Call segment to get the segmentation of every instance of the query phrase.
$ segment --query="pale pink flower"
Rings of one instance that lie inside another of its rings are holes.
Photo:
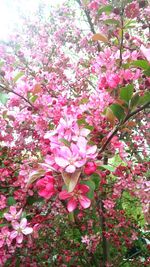
[[[4,213],[4,216],[7,221],[10,221],[17,220],[21,217],[22,209],[20,209],[17,213],[17,211],[15,206],[10,206],[9,213]]]
[[[78,202],[80,203],[81,207],[85,208],[83,209],[89,208],[91,204],[91,200],[88,198],[87,198],[85,194],[89,192],[89,187],[86,185],[82,184],[78,184],[72,192],[67,192],[67,190],[63,190],[63,191],[59,193],[59,197],[62,201],[63,200],[69,199],[67,206],[68,211],[71,212],[77,208]]]
[[[32,233],[33,231],[34,230],[30,227],[27,227],[27,219],[25,218],[23,218],[20,223],[19,223],[15,221],[12,222],[12,225],[15,230],[11,232],[10,237],[12,238],[10,239],[15,239],[16,237],[16,241],[18,244],[22,243],[23,239],[23,235],[27,235]]]
[[[79,148],[74,144],[72,143],[70,147],[71,148],[69,148],[65,146],[62,147],[59,152],[59,155],[55,157],[55,160],[56,164],[64,169],[65,169],[66,172],[73,173],[75,172],[76,168],[80,168],[81,167],[86,163],[86,159],[81,157],[80,154]]]
[[[150,48],[147,48],[143,45],[141,45],[140,49],[143,54],[145,57],[149,62],[150,64]]]

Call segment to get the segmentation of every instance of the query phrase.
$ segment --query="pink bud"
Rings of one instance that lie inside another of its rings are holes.
[[[89,162],[87,163],[86,164],[84,169],[84,173],[87,175],[90,175],[94,173],[95,172],[97,167],[95,163],[93,162]]]

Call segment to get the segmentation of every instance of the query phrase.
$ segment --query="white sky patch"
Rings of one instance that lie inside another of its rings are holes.
[[[13,30],[20,22],[20,18],[23,14],[28,16],[32,16],[37,10],[38,12],[39,5],[43,5],[48,7],[61,4],[66,1],[64,0],[0,0],[0,40],[7,40],[9,35],[13,32]]]

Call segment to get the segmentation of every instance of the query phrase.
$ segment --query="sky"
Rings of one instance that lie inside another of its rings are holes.
[[[64,2],[64,0],[0,0],[0,40],[7,40],[7,39],[9,35],[13,30],[13,29],[19,22],[19,18],[21,13],[31,15],[38,9],[39,3],[45,4],[46,5],[50,4],[51,5],[57,5]]]

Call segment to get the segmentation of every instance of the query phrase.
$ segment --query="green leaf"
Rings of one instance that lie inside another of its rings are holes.
[[[139,102],[140,105],[143,105],[149,102],[150,100],[150,92],[146,92],[143,96],[140,97]]]
[[[120,93],[120,98],[126,102],[128,103],[131,99],[133,94],[134,86],[132,85],[128,85],[128,86],[121,88]]]
[[[99,188],[100,180],[100,176],[97,174],[95,173],[90,176],[91,182],[92,180],[95,184],[95,189],[98,189]]]
[[[128,165],[121,159],[119,154],[115,154],[117,155],[114,155],[114,157],[109,159],[109,163],[115,167],[118,167],[119,165],[124,166]]]
[[[141,97],[137,94],[133,95],[133,97],[131,99],[131,103],[130,104],[131,108],[135,107],[138,103],[140,98]]]
[[[24,74],[24,72],[20,72],[13,78],[14,82],[17,82]]]
[[[109,165],[102,165],[101,167],[105,169],[111,171],[109,172],[114,172],[116,168],[116,167]]]
[[[90,190],[87,194],[87,197],[91,199],[95,198],[94,197],[95,183],[91,180],[87,180],[89,181],[85,181],[81,184],[87,184],[85,185],[89,186]]]
[[[119,24],[119,21],[114,19],[109,19],[102,21],[106,24],[110,24],[117,25]]]
[[[7,202],[8,206],[12,206],[16,204],[16,199],[15,201],[14,197],[11,196],[7,198]]]
[[[98,11],[98,15],[101,15],[104,11],[107,15],[108,13],[109,15],[112,10],[112,6],[110,5],[105,6],[101,7]]]
[[[110,108],[113,112],[114,116],[120,121],[125,117],[124,109],[118,104],[112,104],[110,107]]]
[[[150,77],[150,66],[148,69],[143,72],[146,76]]]
[[[38,97],[38,95],[34,95],[30,97],[30,100],[33,104],[35,102]]]
[[[65,144],[65,145],[70,147],[70,142],[64,138],[60,138],[59,141]]]
[[[2,92],[0,92],[0,102],[4,105],[7,103],[8,99],[8,95]]]
[[[130,64],[132,65],[143,69],[146,70],[149,68],[149,64],[148,61],[144,60],[138,60],[134,61]]]

